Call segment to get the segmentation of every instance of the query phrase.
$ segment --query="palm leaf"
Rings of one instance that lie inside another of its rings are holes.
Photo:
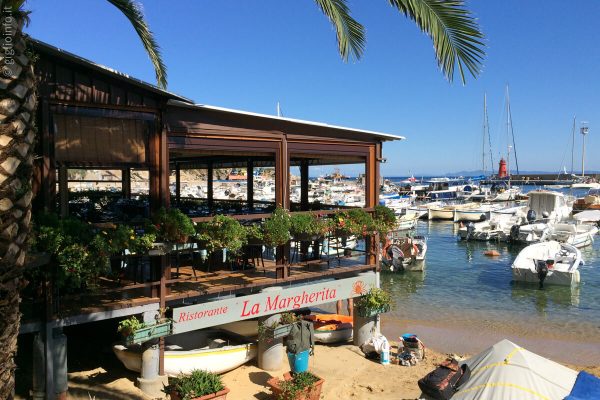
[[[121,11],[130,22],[141,40],[155,69],[156,79],[158,86],[165,89],[167,85],[167,76],[166,67],[163,61],[160,53],[160,49],[144,18],[141,6],[136,1],[128,0],[107,0]]]
[[[465,81],[465,67],[474,78],[478,77],[485,53],[483,40],[484,36],[481,32],[475,19],[465,7],[463,0],[389,0],[390,4],[406,16],[416,22],[420,29],[432,38],[438,64],[448,80],[453,81],[455,66],[457,64],[463,85]]]
[[[346,0],[314,0],[333,25],[336,31],[339,53],[343,60],[347,61],[351,52],[353,58],[358,59],[361,57],[365,46],[365,34],[364,27],[351,16]]]

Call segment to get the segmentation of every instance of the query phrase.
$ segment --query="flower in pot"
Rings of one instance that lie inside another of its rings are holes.
[[[349,229],[353,235],[360,237],[361,236],[366,236],[369,234],[373,233],[376,229],[375,221],[373,219],[371,215],[362,209],[350,209],[346,214],[347,218],[350,222],[349,225]]]
[[[161,208],[153,217],[153,222],[158,234],[159,239],[169,243],[186,243],[189,237],[195,234],[195,229],[193,223],[189,217],[176,208],[171,208],[168,210]]]
[[[387,207],[382,205],[376,206],[374,211],[373,218],[376,230],[378,231],[380,236],[380,240],[384,241],[387,234],[395,228],[397,221],[396,215],[393,210]]]
[[[286,373],[285,372],[283,381],[274,377],[266,381],[271,388],[274,400],[319,400],[324,380],[307,371],[296,374]]]
[[[354,308],[360,317],[369,317],[377,314],[389,312],[392,301],[390,294],[384,290],[380,288],[373,287],[364,295],[354,301]]]
[[[169,385],[165,388],[165,392],[170,394],[171,400],[225,400],[230,390],[224,386],[220,376],[218,374],[202,370],[194,370],[188,375],[181,374],[177,377],[172,379]]]
[[[288,211],[280,207],[277,207],[270,217],[263,223],[263,238],[266,245],[270,247],[275,247],[285,245],[290,239],[290,217]]]

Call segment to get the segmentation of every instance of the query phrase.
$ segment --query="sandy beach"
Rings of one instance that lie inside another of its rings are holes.
[[[340,345],[316,345],[315,353],[310,362],[310,371],[325,379],[321,399],[347,399],[366,400],[375,399],[380,400],[421,399],[421,393],[416,382],[447,357],[446,354],[430,349],[426,350],[426,359],[413,367],[407,367],[391,364],[385,366],[366,358],[358,348],[349,344]],[[100,368],[69,373],[69,398],[76,400],[102,400],[149,399],[134,384],[137,375],[122,368],[110,372]],[[259,369],[255,361],[223,375],[224,384],[231,389],[228,400],[270,399],[270,391],[265,382],[272,376],[281,377],[287,370],[287,362],[282,362],[281,370],[267,372]],[[579,370],[583,370],[600,375],[600,366],[567,366]],[[397,347],[392,346],[392,355]]]

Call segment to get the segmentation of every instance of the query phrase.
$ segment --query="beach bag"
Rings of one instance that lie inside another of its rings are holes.
[[[442,363],[434,370],[418,381],[418,384],[423,393],[437,400],[449,400],[460,387],[463,384],[469,380],[471,372],[467,364],[460,366],[457,361],[448,359]]]
[[[399,338],[402,340],[402,344],[403,348],[402,351],[407,352],[411,352],[415,354],[416,358],[420,361],[426,358],[425,355],[425,347],[423,343],[416,335],[412,334],[405,334]]]

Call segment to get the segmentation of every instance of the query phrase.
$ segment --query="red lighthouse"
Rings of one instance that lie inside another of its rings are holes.
[[[499,163],[498,178],[504,178],[508,176],[507,172],[507,168],[506,161],[502,158]]]

